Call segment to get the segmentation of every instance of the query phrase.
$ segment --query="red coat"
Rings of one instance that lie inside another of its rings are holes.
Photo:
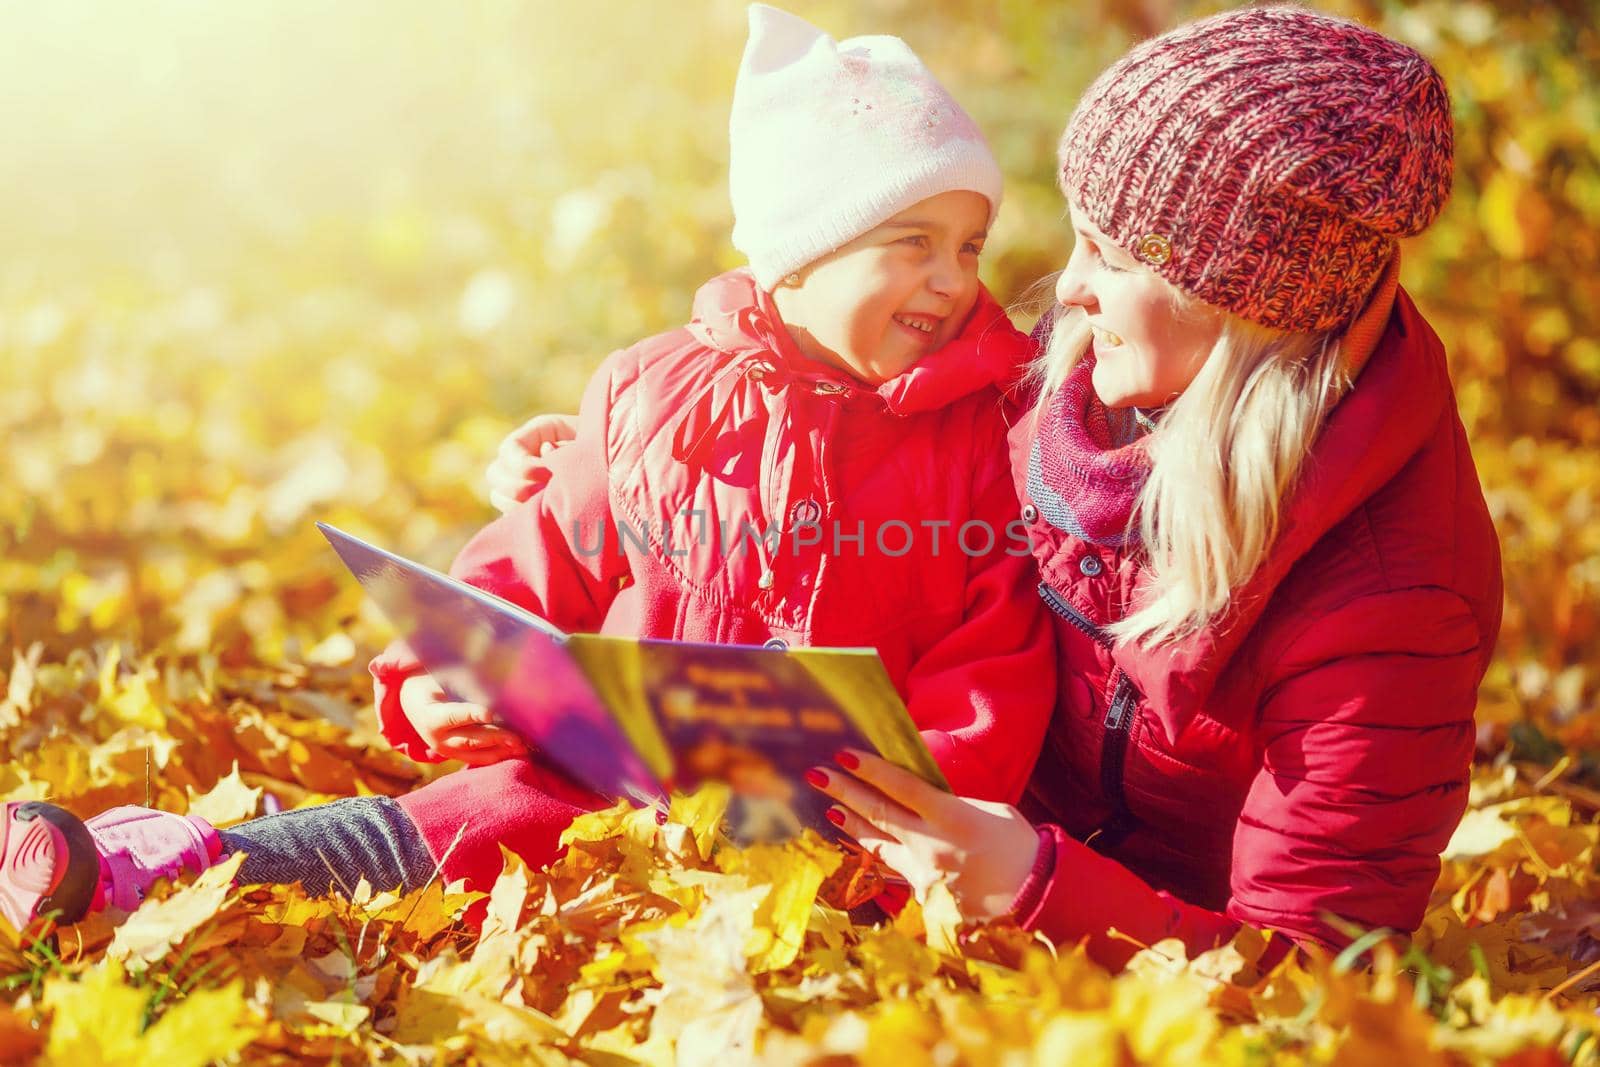
[[[1466,805],[1476,693],[1498,634],[1502,601],[1498,545],[1455,404],[1441,343],[1390,276],[1344,344],[1371,353],[1351,392],[1332,411],[1284,511],[1279,543],[1222,620],[1174,648],[1152,651],[1108,644],[1099,629],[1123,614],[1142,576],[1138,560],[1055,531],[1028,506],[1042,579],[1041,594],[1056,613],[1061,699],[1024,807],[1043,826],[1040,858],[1017,903],[1020,916],[1058,941],[1090,937],[1091,952],[1116,963],[1134,950],[1103,935],[1110,926],[1146,944],[1173,935],[1202,950],[1243,923],[1284,931],[1295,939],[1334,944],[1345,940],[1323,914],[1408,932],[1418,925],[1439,870],[1439,856]],[[1013,433],[1014,466],[1025,472],[1029,435]]]
[[[566,630],[720,643],[875,647],[931,751],[957,792],[1012,801],[1022,792],[1054,705],[1054,650],[1010,476],[1000,390],[1029,358],[1032,348],[985,291],[960,338],[876,389],[802,355],[747,271],[735,271],[709,281],[697,295],[692,323],[611,355],[593,377],[582,400],[578,438],[551,458],[552,478],[540,492],[481,531],[458,556],[451,573],[528,608]],[[372,663],[385,736],[414,758],[433,759],[400,710],[396,684],[417,667],[396,648]],[[805,521],[816,526],[771,545],[761,531]]]

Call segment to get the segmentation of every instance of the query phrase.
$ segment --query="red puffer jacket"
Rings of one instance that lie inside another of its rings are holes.
[[[1031,345],[986,292],[957,340],[875,389],[802,355],[747,271],[713,278],[697,295],[692,323],[609,356],[593,378],[582,401],[577,439],[554,454],[548,485],[479,533],[457,557],[451,572],[571,630],[719,643],[875,647],[935,758],[958,793],[1015,801],[1024,787],[1054,705],[1054,648],[1010,477],[1001,391],[1031,356]],[[433,759],[399,708],[398,684],[418,667],[398,645],[372,663],[385,736],[415,759]]]
[[[1057,617],[1060,703],[1024,807],[1043,827],[1039,863],[1017,902],[1020,916],[1058,941],[1088,939],[1092,953],[1115,964],[1135,950],[1124,940],[1105,937],[1111,927],[1145,944],[1178,935],[1194,950],[1209,948],[1243,923],[1284,931],[1296,940],[1338,944],[1346,940],[1326,916],[1409,931],[1420,922],[1446,844],[1466,805],[1476,691],[1499,632],[1502,598],[1498,545],[1454,401],[1441,344],[1394,280],[1393,268],[1347,339],[1346,352],[1371,352],[1352,390],[1333,410],[1285,507],[1278,544],[1222,620],[1176,646],[1152,651],[1108,643],[1101,628],[1123,614],[1141,577],[1139,561],[1052,529],[1025,499],[1043,580],[1039,590]],[[1022,424],[1013,434],[1014,466],[1023,474],[1031,439]]]

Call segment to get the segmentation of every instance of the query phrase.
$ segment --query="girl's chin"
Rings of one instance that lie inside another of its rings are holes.
[[[858,357],[841,360],[839,367],[857,382],[870,388],[875,388],[894,375],[884,373],[888,364],[884,360],[876,358],[863,359]]]
[[[862,362],[856,376],[866,384],[872,387],[876,387],[899,376],[916,364],[927,353],[922,351],[908,351],[902,347],[886,347],[871,360]]]

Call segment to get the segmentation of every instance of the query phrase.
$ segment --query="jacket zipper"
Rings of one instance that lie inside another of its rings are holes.
[[[1102,750],[1100,773],[1102,791],[1112,805],[1113,814],[1102,835],[1104,847],[1111,847],[1122,840],[1132,828],[1134,819],[1128,807],[1124,786],[1124,773],[1127,750],[1130,740],[1136,694],[1130,681],[1119,669],[1117,680],[1105,720],[1106,734]]]
[[[1041,581],[1038,586],[1039,594],[1054,612],[1101,645],[1109,648],[1112,642],[1102,629],[1088,619],[1046,582]]]
[[[1113,666],[1115,684],[1103,724],[1106,731],[1100,762],[1100,777],[1102,792],[1112,807],[1112,818],[1103,831],[1092,840],[1099,847],[1110,847],[1121,841],[1132,828],[1133,817],[1127,805],[1123,779],[1127,752],[1138,694],[1130,680],[1120,667]],[[1046,582],[1039,582],[1040,597],[1054,613],[1104,647],[1110,648],[1113,642],[1103,629],[1088,619]]]

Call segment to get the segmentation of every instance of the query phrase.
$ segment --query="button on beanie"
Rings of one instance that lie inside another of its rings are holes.
[[[957,189],[977,192],[989,199],[991,223],[1001,200],[1001,172],[977,126],[904,42],[893,36],[863,36],[837,42],[799,17],[763,4],[749,7],[749,37],[737,77],[730,120],[730,190],[735,219],[733,245],[748,258],[758,284],[769,292],[787,275],[819,259],[923,199]]]
[[[1117,244],[1195,297],[1265,326],[1300,331],[1340,330],[1352,322],[1395,250],[1397,239],[1419,233],[1435,218],[1451,191],[1453,138],[1450,102],[1440,74],[1416,51],[1356,23],[1297,7],[1271,6],[1237,10],[1191,23],[1138,45],[1094,82],[1080,101],[1060,144],[1061,186],[1068,198]]]

